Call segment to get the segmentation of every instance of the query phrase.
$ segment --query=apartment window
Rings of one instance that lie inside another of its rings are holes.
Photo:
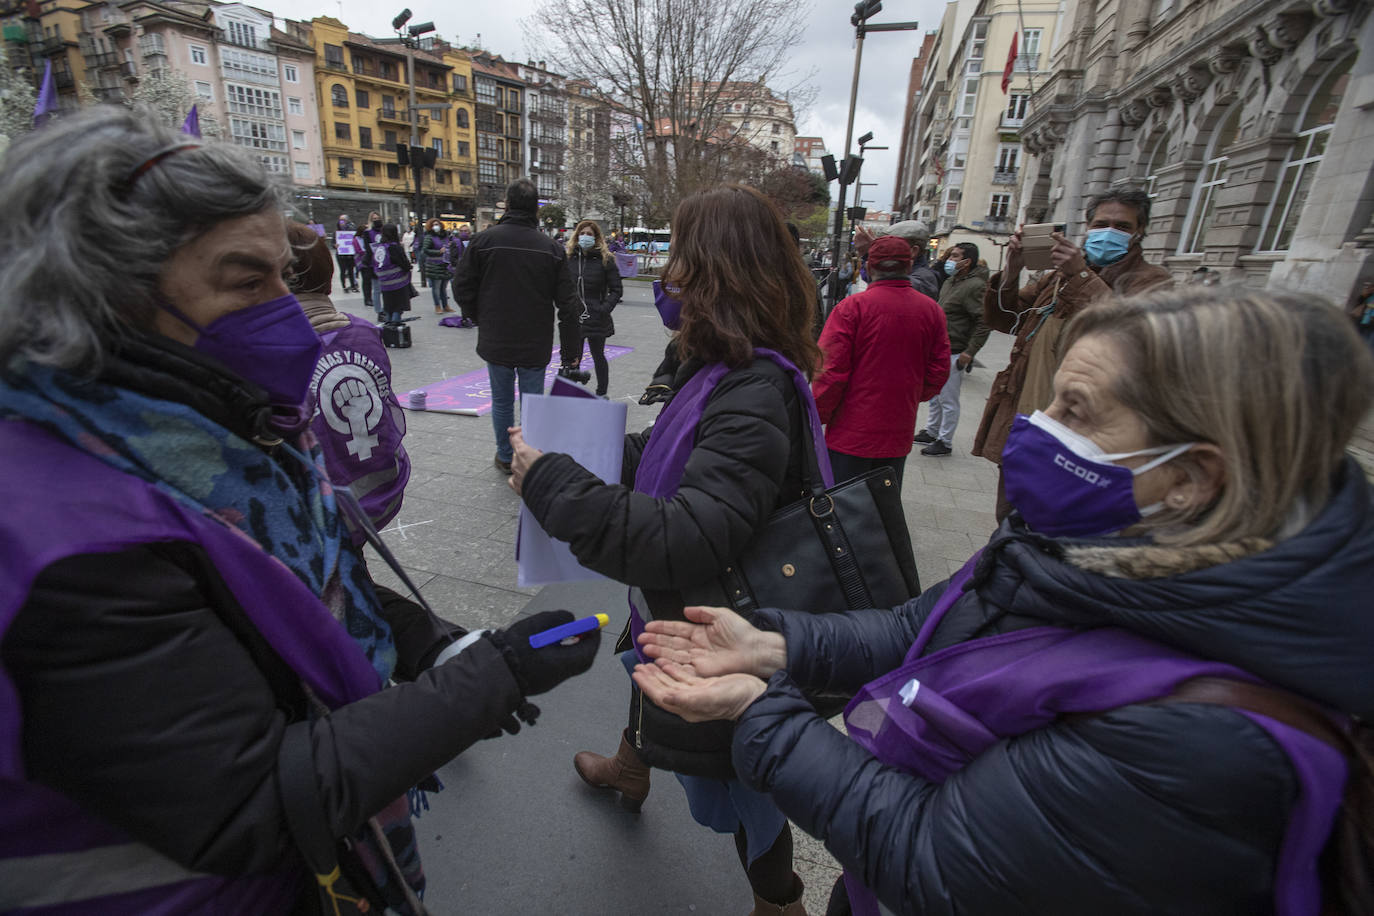
[[[484,184],[493,184],[502,182],[502,172],[501,167],[498,163],[487,161],[479,161],[478,168],[479,181]]]
[[[387,94],[383,94],[380,98],[380,107],[385,114],[392,117],[396,116],[397,109],[394,96]]]
[[[298,116],[303,115],[303,104],[300,98],[290,97],[292,98],[288,98],[288,110],[289,114]]]
[[[363,89],[355,89],[355,96],[356,106],[361,109],[366,109],[370,107],[370,95],[368,91]]]
[[[981,73],[981,60],[975,59],[971,59],[966,62],[965,69],[966,74],[971,75],[975,75]]]
[[[1238,129],[1242,105],[1236,103],[1225,117],[1220,127],[1214,134],[1208,149],[1207,161],[1199,175],[1187,216],[1180,253],[1195,253],[1204,251],[1206,235],[1214,220],[1217,196],[1227,180],[1227,157],[1224,151],[1234,143]]]
[[[1009,96],[1007,113],[1006,117],[1009,122],[1022,122],[1026,116],[1030,97],[1028,93],[1013,93]]]
[[[256,159],[270,172],[282,174],[288,172],[288,161],[285,157],[270,155],[259,155]]]
[[[516,111],[520,111],[520,102],[521,94],[518,90],[512,89],[507,90],[506,106],[509,110]]]
[[[1307,99],[1298,135],[1288,153],[1275,194],[1266,217],[1259,250],[1281,251],[1288,248],[1331,134],[1336,113],[1349,82],[1349,74],[1354,58],[1353,54],[1336,63]]]
[[[230,20],[227,29],[229,40],[236,44],[248,47],[255,47],[257,43],[255,27],[248,24]]]
[[[386,164],[386,171],[388,179],[396,179],[400,177],[399,165],[393,162]]]
[[[372,148],[372,128],[360,126],[358,134],[360,147],[366,149]]]
[[[285,152],[287,148],[285,129],[280,123],[254,120],[249,118],[230,117],[230,134],[234,142],[238,145],[254,149]],[[287,165],[285,158],[281,158],[277,171],[286,171]]]
[[[453,74],[452,83],[454,92],[466,92],[467,88],[467,76],[463,74]]]
[[[1005,145],[1000,147],[998,151],[997,170],[1005,172],[1013,172],[1018,168],[1020,146]]]
[[[307,144],[306,132],[302,130],[292,130],[292,144],[294,149],[305,149]]]
[[[350,124],[343,122],[334,122],[334,133],[336,140],[347,142],[351,142],[351,128]]]
[[[213,101],[213,92],[212,83],[205,81],[195,81],[195,88],[196,94],[199,99]]]
[[[298,66],[288,64],[283,67],[284,78],[287,83],[299,83]]]
[[[393,130],[385,130],[383,136],[383,149],[390,150],[395,150],[398,144],[397,133]]]
[[[1043,29],[1025,29],[1022,34],[1022,45],[1019,52],[1022,56],[1029,57],[1035,57],[1039,55]]]
[[[981,21],[974,24],[973,31],[973,38],[976,40],[986,40],[988,25],[986,21]]]
[[[324,46],[324,54],[326,66],[338,69],[345,69],[343,50],[341,46],[326,44]]]
[[[774,123],[771,128],[771,133],[778,136],[781,132],[781,124]]]
[[[347,92],[345,88],[342,84],[334,84],[331,88],[332,103],[334,107],[346,108],[350,106]]]
[[[297,181],[308,181],[311,177],[310,166],[308,162],[302,162],[296,161],[294,164],[294,176]]]
[[[397,67],[393,62],[387,61],[381,61],[378,66],[379,74],[382,78],[390,80],[397,80]]]
[[[950,168],[964,168],[966,164],[967,155],[969,147],[969,137],[961,137],[956,139],[952,142],[950,154]]]
[[[340,157],[338,160],[338,172],[341,178],[352,174],[354,167],[352,157]]]
[[[363,160],[362,165],[362,174],[366,177],[377,177],[378,173],[377,163],[373,161]]]
[[[193,64],[202,65],[208,65],[208,61],[207,48],[202,46],[194,45],[189,46],[191,60]]]
[[[478,77],[475,80],[475,89],[477,101],[483,104],[492,105],[496,105],[496,88],[494,82],[486,78]]]
[[[770,141],[770,148],[773,153],[779,152],[779,143],[776,141]]]
[[[455,124],[457,128],[470,128],[470,116],[466,109],[460,108],[455,111]]]
[[[471,171],[461,171],[458,173],[459,179],[459,183],[463,185],[470,185],[472,181]]]
[[[450,174],[448,170],[440,169],[435,170],[435,178],[436,184],[448,184],[450,180]]]
[[[991,195],[989,218],[997,220],[1004,220],[1009,217],[1012,195],[1008,193],[997,193]]]
[[[971,78],[965,80],[959,114],[963,117],[970,117],[975,114],[976,100],[979,83],[978,78]]]
[[[457,154],[458,158],[468,158],[471,154],[470,143],[467,141],[457,141]]]
[[[444,142],[442,138],[432,138],[432,147],[435,151],[437,156],[440,158],[444,158]]]
[[[1168,149],[1171,138],[1167,132],[1160,136],[1153,146],[1146,168],[1146,173],[1144,179],[1145,189],[1148,196],[1153,200],[1159,193],[1156,186],[1159,173],[1167,163]]]
[[[280,92],[225,82],[225,90],[230,112],[277,119],[282,117]]]

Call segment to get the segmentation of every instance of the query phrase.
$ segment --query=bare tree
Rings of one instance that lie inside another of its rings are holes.
[[[779,3],[774,0],[542,0],[535,16],[526,23],[530,43],[571,77],[587,80],[606,104],[634,119],[634,129],[617,134],[611,146],[612,178],[636,188],[645,222],[665,220],[679,199],[704,186],[758,176],[765,166],[742,129],[750,114],[761,109],[790,75],[787,69],[789,51],[800,43],[808,10],[808,3]]]
[[[177,71],[162,70],[145,76],[131,95],[128,101],[129,106],[149,112],[158,120],[169,126],[180,127],[193,105],[197,105],[201,131],[204,138],[220,138],[221,128],[213,115],[212,103],[194,97],[186,75]]]

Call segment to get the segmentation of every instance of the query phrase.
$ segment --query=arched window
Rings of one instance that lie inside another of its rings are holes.
[[[1353,53],[1333,66],[1321,80],[1306,102],[1300,123],[1299,132],[1287,156],[1275,194],[1266,217],[1258,251],[1282,251],[1288,248],[1327,144],[1343,94],[1348,84],[1349,74],[1354,58]]]
[[[467,110],[462,108],[456,109],[456,127],[461,128],[468,128],[470,125],[469,114]]]
[[[349,107],[349,101],[348,94],[344,86],[340,84],[334,84],[331,89],[332,103],[334,107]]]
[[[1146,193],[1152,200],[1157,197],[1159,193],[1156,187],[1157,178],[1159,173],[1166,164],[1170,139],[1170,133],[1164,132],[1155,142],[1152,148],[1147,162],[1144,180]]]
[[[1236,103],[1229,111],[1214,134],[1208,148],[1207,161],[1200,174],[1194,192],[1179,253],[1194,253],[1204,251],[1206,235],[1213,222],[1217,196],[1227,179],[1226,174],[1228,158],[1224,153],[1234,142],[1238,130],[1242,105]]]

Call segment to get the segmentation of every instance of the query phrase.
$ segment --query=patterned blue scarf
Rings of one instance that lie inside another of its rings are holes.
[[[276,460],[258,446],[233,433],[185,405],[148,396],[97,381],[86,381],[60,370],[28,364],[0,380],[0,417],[28,420],[122,472],[138,477],[196,512],[247,535],[292,572],[321,599],[365,653],[383,683],[391,676],[396,660],[395,646],[364,565],[350,546],[316,441],[308,427],[297,440],[303,452],[282,446]]]

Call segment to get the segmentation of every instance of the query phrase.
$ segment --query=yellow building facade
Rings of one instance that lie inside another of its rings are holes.
[[[398,163],[396,148],[411,145],[411,130],[406,49],[395,39],[376,39],[350,31],[344,23],[331,17],[318,17],[307,23],[288,23],[292,34],[313,46],[316,55],[315,73],[327,187],[359,197],[382,195],[409,199],[413,196],[412,170]],[[414,50],[418,145],[435,151],[434,167],[423,170],[421,217],[447,213],[471,214],[476,174],[471,60],[465,51],[436,40],[425,41]]]

